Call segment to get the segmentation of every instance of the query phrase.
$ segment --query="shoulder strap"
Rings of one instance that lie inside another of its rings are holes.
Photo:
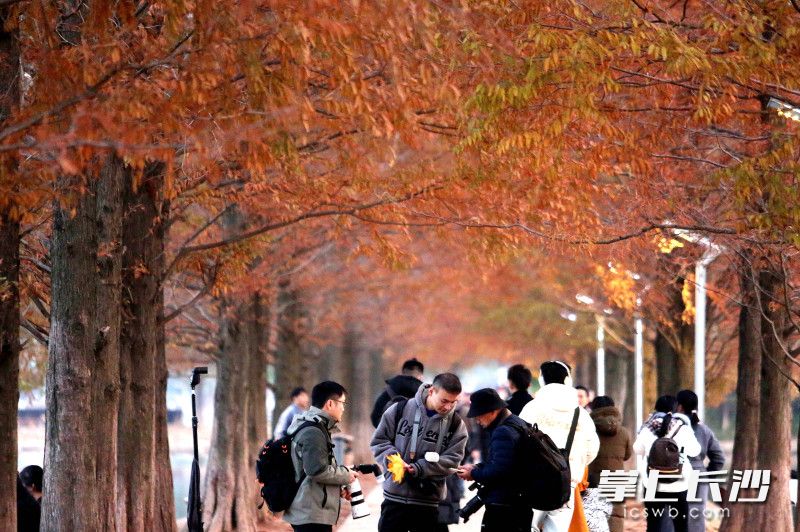
[[[574,439],[579,417],[580,407],[575,407],[574,413],[568,437],[566,444],[565,449],[567,456],[569,456]]]
[[[330,441],[330,434],[323,426],[319,421],[313,421],[309,420],[302,423],[295,431],[290,434],[287,431],[287,435],[292,439],[304,429],[311,426],[315,426],[321,430],[325,435],[326,439]]]
[[[395,429],[395,434],[399,423],[402,418],[403,411],[408,401],[408,399],[404,397],[398,400],[393,404],[397,406],[396,407],[394,423]]]

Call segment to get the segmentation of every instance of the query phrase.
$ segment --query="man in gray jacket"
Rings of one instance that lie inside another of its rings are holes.
[[[318,384],[312,389],[310,409],[296,416],[286,433],[292,436],[291,454],[295,469],[296,479],[301,481],[298,491],[289,509],[285,512],[283,519],[292,525],[295,532],[331,532],[333,526],[338,520],[344,488],[356,478],[356,474],[346,467],[338,465],[332,451],[331,433],[339,431],[337,424],[341,421],[346,403],[346,389],[336,382],[325,381]],[[309,421],[315,423],[299,430],[301,425]]]
[[[461,390],[461,383],[456,375],[445,373],[436,376],[433,383],[420,386],[414,398],[394,404],[383,415],[370,444],[377,463],[387,469],[387,457],[397,454],[401,456],[405,473],[402,481],[396,483],[388,472],[384,483],[384,501],[382,505],[378,532],[429,532],[437,527],[438,505],[446,495],[445,480],[448,475],[453,474],[464,456],[467,439],[467,428],[455,412],[456,401]]]

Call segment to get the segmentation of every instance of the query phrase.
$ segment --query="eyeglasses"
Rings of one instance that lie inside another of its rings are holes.
[[[344,406],[350,404],[346,401],[342,400],[332,399],[333,400],[340,403]]]

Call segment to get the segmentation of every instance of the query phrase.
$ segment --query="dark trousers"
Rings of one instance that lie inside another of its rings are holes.
[[[438,508],[419,505],[402,504],[386,500],[381,504],[381,515],[378,526],[378,532],[430,532],[436,530],[438,526]]]
[[[672,521],[674,532],[688,532],[688,514],[687,491],[677,493],[657,492],[656,498],[677,498],[677,502],[651,502],[645,501],[645,507],[647,511],[647,532],[661,532],[662,528],[662,516],[667,515]]]
[[[487,504],[485,507],[481,528],[481,532],[530,532],[533,514],[533,509],[522,506]]]
[[[332,525],[314,524],[304,524],[302,525],[292,525],[293,530],[296,532],[332,532]]]

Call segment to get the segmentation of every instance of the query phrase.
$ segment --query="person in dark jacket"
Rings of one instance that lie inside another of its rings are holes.
[[[486,387],[471,394],[471,404],[468,417],[477,419],[478,423],[488,429],[491,435],[488,459],[477,465],[463,464],[459,470],[459,477],[465,480],[475,480],[484,486],[480,496],[486,505],[481,530],[485,532],[530,532],[534,510],[519,501],[523,478],[517,478],[518,445],[527,424],[521,419],[510,412],[495,390]]]
[[[508,385],[511,394],[507,401],[507,406],[511,413],[518,416],[524,406],[534,398],[528,392],[532,379],[532,373],[528,368],[521,364],[515,364],[509,368],[507,373]]]
[[[370,417],[373,425],[376,429],[380,422],[382,416],[390,404],[395,398],[404,397],[408,399],[414,398],[418,389],[422,384],[422,379],[424,371],[424,365],[415,357],[404,362],[401,369],[401,374],[385,381],[387,385],[384,391],[377,397],[372,411]]]
[[[40,526],[41,508],[40,504],[28,490],[21,479],[18,474],[17,479],[17,532],[38,532]]]
[[[625,470],[624,462],[632,457],[632,438],[628,430],[622,426],[621,414],[610,397],[606,396],[597,396],[591,403],[591,417],[594,422],[600,442],[600,446],[597,456],[594,461],[589,464],[589,487],[597,487],[601,475],[602,470]],[[611,515],[608,520],[610,532],[622,532],[624,528],[624,503],[614,503]]]

